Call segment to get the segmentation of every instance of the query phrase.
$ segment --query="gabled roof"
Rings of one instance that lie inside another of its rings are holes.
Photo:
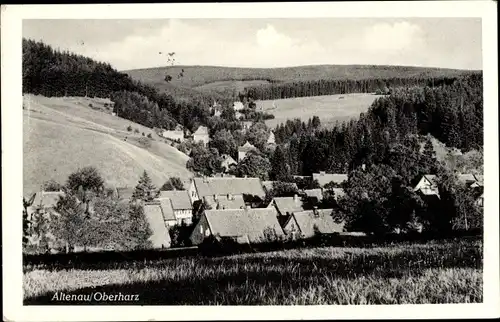
[[[196,135],[208,135],[208,128],[204,126],[199,126],[197,130],[192,134]]]
[[[224,160],[221,162],[225,163],[224,162],[228,164],[228,165],[231,164],[237,164],[237,163],[230,155],[226,154],[222,154],[221,157]]]
[[[243,152],[247,152],[252,150],[256,150],[256,147],[248,142],[247,140],[246,143],[242,146],[238,148],[238,151]]]
[[[302,234],[306,236],[313,236],[315,233],[315,228],[316,226],[319,232],[325,234],[329,234],[343,231],[344,223],[336,223],[332,216],[333,209],[319,209],[315,210],[310,210],[301,212],[297,212],[293,214],[296,221]],[[315,213],[316,210],[317,216]]]
[[[223,195],[232,194],[230,195],[247,194],[257,196],[264,198],[265,194],[259,178],[248,178],[224,177],[220,178],[206,177],[204,178],[198,177],[194,179],[195,186],[199,197],[218,195]]]
[[[340,184],[348,180],[348,175],[346,174],[334,174],[322,172],[318,173],[313,173],[312,176],[313,180],[317,180],[320,186],[322,187],[329,183],[333,181],[335,183]]]
[[[189,195],[188,191],[186,190],[174,190],[172,191],[160,191],[160,193],[158,197],[160,199],[164,198],[168,198],[171,200],[172,206],[174,210],[180,210],[193,209]]]
[[[165,247],[170,247],[171,242],[169,233],[167,228],[165,225],[160,205],[156,204],[145,204],[144,207],[144,213],[152,232],[150,239],[152,243],[154,248],[158,248]]]
[[[276,210],[272,208],[252,208],[248,209],[228,210],[206,210],[204,214],[210,227],[212,234],[216,236],[227,237],[246,237],[251,242],[260,242],[265,236],[265,232],[269,229],[274,231],[278,236],[283,236],[284,234],[282,229],[278,222]]]
[[[229,197],[229,199],[227,195],[219,195],[215,200],[213,196],[204,196],[203,199],[211,208],[215,210],[218,209],[222,210],[223,209],[240,209],[245,207],[245,203],[242,195],[234,195]]]
[[[318,188],[314,189],[305,189],[304,192],[307,197],[312,198],[317,198],[318,201],[321,201],[323,198],[323,194],[322,189]]]
[[[32,206],[38,206],[40,205],[46,208],[52,208],[56,206],[58,201],[59,201],[59,198],[65,195],[63,191],[41,191],[36,193],[34,198],[33,201]]]
[[[176,220],[175,214],[174,213],[174,209],[173,209],[171,200],[168,198],[162,198],[157,200],[159,204],[162,214],[163,217],[165,221],[169,221]]]
[[[275,205],[278,211],[281,215],[291,214],[295,212],[305,211],[304,210],[303,206],[303,202],[299,196],[295,197],[277,197],[273,198],[274,205]]]

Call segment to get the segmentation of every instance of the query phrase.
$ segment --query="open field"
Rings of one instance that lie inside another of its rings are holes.
[[[151,129],[99,110],[94,110],[88,106],[89,102],[98,107],[100,102],[96,99],[67,97],[63,98],[49,98],[41,96],[27,95],[23,99],[27,109],[23,110],[24,195],[37,191],[44,182],[51,179],[64,183],[70,173],[83,166],[96,166],[108,184],[118,186],[135,186],[140,175],[145,170],[149,173],[155,184],[160,185],[170,176],[188,177],[192,175],[185,167],[188,157],[161,140]],[[130,125],[140,133],[128,132],[126,128]],[[142,136],[143,131],[146,136],[151,132],[153,141]],[[147,145],[142,143],[149,141]]]
[[[67,302],[50,302],[55,293],[90,295],[100,292],[108,294],[138,294],[140,304],[187,305],[299,305],[334,304],[406,304],[429,303],[461,303],[482,302],[482,259],[483,249],[481,240],[464,238],[455,240],[424,243],[406,243],[384,247],[364,248],[349,248],[326,247],[236,255],[221,257],[196,257],[104,264],[100,267],[85,268],[45,269],[41,267],[24,267],[23,291],[25,304],[67,304]],[[111,303],[91,301],[96,304],[109,304]],[[88,303],[84,301],[77,302],[71,304]],[[119,301],[113,304],[127,304]]]
[[[276,118],[265,121],[267,125],[273,128],[278,124],[283,123],[288,119],[300,118],[301,120],[306,121],[314,116],[320,116],[321,124],[326,127],[330,127],[334,125],[336,121],[345,121],[350,119],[359,117],[359,114],[367,111],[371,104],[380,96],[372,94],[363,93],[359,94],[346,94],[308,97],[304,97],[274,100],[256,101],[257,109],[263,109],[266,113],[273,114]],[[273,102],[277,108],[273,110]]]

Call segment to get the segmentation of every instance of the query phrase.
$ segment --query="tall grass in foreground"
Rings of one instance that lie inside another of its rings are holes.
[[[23,281],[25,304],[68,304],[64,302],[51,302],[55,291],[62,291],[68,294],[90,294],[94,292],[105,292],[109,294],[138,294],[142,304],[201,305],[224,305],[357,304],[467,303],[482,302],[482,241],[456,240],[442,243],[403,245],[374,248],[341,248],[329,247],[280,251],[266,253],[235,255],[216,258],[196,257],[118,264],[113,267],[86,269],[55,269],[47,270],[42,267],[26,267]],[[97,304],[132,304],[125,302],[93,302]]]

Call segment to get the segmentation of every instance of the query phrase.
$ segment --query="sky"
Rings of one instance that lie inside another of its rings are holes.
[[[482,69],[481,18],[298,18],[276,19],[254,19],[181,19],[123,20],[47,20],[23,20],[23,37],[44,42],[62,50],[67,50],[109,63],[118,70],[124,70],[165,66],[169,65],[167,52],[175,52],[176,65],[201,65],[260,68],[326,64],[400,65],[465,69]]]

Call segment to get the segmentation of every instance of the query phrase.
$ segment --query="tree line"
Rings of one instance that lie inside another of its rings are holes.
[[[391,88],[418,86],[433,86],[449,85],[454,81],[455,77],[394,77],[390,78],[374,78],[354,80],[347,79],[345,80],[332,80],[326,79],[310,81],[302,81],[266,84],[246,87],[244,93],[239,93],[240,100],[244,97],[256,100],[264,100],[279,99],[340,94],[357,93],[372,93],[377,92],[380,94],[388,94]]]

